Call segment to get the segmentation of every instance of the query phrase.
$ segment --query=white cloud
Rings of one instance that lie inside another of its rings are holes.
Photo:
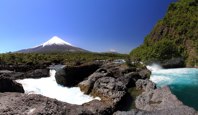
[[[115,49],[111,49],[108,51],[113,52],[117,52],[117,50]]]

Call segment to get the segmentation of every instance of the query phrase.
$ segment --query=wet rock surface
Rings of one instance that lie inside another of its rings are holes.
[[[99,68],[100,65],[95,63],[90,63],[92,64],[85,64],[77,66],[67,66],[58,70],[57,71],[55,76],[56,80],[57,83],[61,85],[69,87],[76,86],[78,83],[82,81],[95,71]]]
[[[22,85],[8,78],[3,77],[5,76],[0,76],[0,92],[15,92],[24,93],[24,89],[23,89]]]
[[[156,85],[148,79],[150,75],[150,71],[145,68],[141,68],[129,67],[123,64],[107,63],[99,67],[94,65],[87,65],[75,67],[70,67],[70,70],[65,66],[57,69],[58,73],[55,79],[63,80],[64,86],[69,86],[78,85],[83,92],[90,95],[100,97],[102,100],[94,100],[89,102],[82,105],[74,105],[63,102],[58,101],[41,95],[32,94],[14,93],[12,92],[24,92],[23,87],[19,84],[12,80],[19,79],[28,78],[35,78],[44,77],[44,74],[49,76],[49,69],[37,69],[26,72],[0,71],[0,92],[6,92],[4,93],[0,93],[0,114],[5,115],[15,114],[26,115],[50,114],[55,115],[117,115],[165,115],[169,114],[176,115],[197,115],[198,113],[192,108],[186,106],[173,95],[168,87],[156,88]],[[119,111],[125,106],[126,96],[128,95],[127,90],[132,87],[135,87],[140,90],[144,90],[144,92],[135,99],[135,105],[137,109],[133,109],[129,111]],[[83,78],[79,77],[79,75],[83,75]],[[69,71],[69,74],[64,71]],[[83,70],[85,73],[81,74]],[[71,76],[73,77],[68,77],[68,75]],[[68,82],[72,82],[71,84]]]
[[[136,88],[140,89],[144,89],[144,92],[136,98],[135,103],[137,109],[133,109],[129,111],[118,111],[113,114],[116,115],[197,115],[198,113],[192,108],[184,105],[182,102],[178,100],[176,96],[172,94],[168,86],[166,86],[161,88],[157,88],[156,89],[155,84],[148,80],[138,80],[136,83]]]
[[[161,62],[161,66],[164,68],[178,68],[185,67],[185,62],[183,58],[177,57],[179,58],[174,58],[167,60],[163,60],[165,61]]]

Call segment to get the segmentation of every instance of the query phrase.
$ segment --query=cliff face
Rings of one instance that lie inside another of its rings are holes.
[[[164,18],[158,22],[154,28],[149,35],[146,36],[143,44],[137,48],[133,50],[132,50],[130,54],[132,59],[139,60],[143,60],[141,61],[148,62],[159,61],[159,62],[175,58],[183,58],[186,66],[193,67],[197,66],[198,64],[198,0],[178,0],[178,2],[170,4],[170,5],[166,14]]]

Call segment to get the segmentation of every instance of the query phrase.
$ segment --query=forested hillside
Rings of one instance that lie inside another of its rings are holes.
[[[193,67],[197,65],[198,65],[198,0],[178,0],[178,2],[170,4],[170,5],[166,14],[163,19],[159,20],[159,22],[155,25],[154,29],[150,32],[150,34],[146,36],[143,44],[137,48],[131,51],[130,55],[133,60],[140,60],[146,62],[161,61],[170,59],[175,58],[183,58],[186,66]]]

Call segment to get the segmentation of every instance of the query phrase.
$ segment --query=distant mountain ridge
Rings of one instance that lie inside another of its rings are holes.
[[[84,50],[84,49],[73,46],[69,43],[56,36],[52,37],[51,39],[44,43],[36,47],[32,48],[25,49],[17,51],[19,53],[53,53],[68,52],[90,52],[86,50]]]
[[[154,28],[149,35],[146,36],[143,44],[137,48],[131,51],[130,55],[132,59],[141,60],[145,62],[160,61],[169,60],[175,58],[180,58],[184,59],[184,62],[185,66],[190,67],[194,67],[198,66],[198,0],[178,0],[177,2],[170,4],[170,5],[166,14],[164,18],[157,23]]]

